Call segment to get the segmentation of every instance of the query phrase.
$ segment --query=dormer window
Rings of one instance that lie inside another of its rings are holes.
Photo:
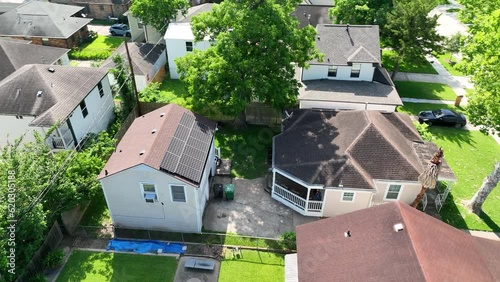
[[[360,74],[361,64],[352,64],[351,73],[350,77],[353,78],[359,78]]]
[[[337,71],[338,67],[336,66],[329,66],[328,69],[328,77],[336,77],[337,75]]]

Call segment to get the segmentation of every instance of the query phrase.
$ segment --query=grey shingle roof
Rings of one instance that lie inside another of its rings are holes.
[[[0,36],[25,36],[55,38],[67,38],[89,23],[92,19],[70,17],[84,8],[83,7],[58,4],[38,1],[32,1],[0,15]]]
[[[316,27],[317,31],[316,46],[320,52],[326,54],[322,63],[315,60],[310,63],[314,64],[335,65],[348,65],[348,63],[359,63],[363,62],[370,63],[381,63],[381,57],[379,31],[378,25],[348,25],[318,24]]]
[[[26,44],[26,42],[19,40],[4,40],[0,39],[0,81],[21,67],[27,64],[54,64],[58,59],[69,51],[68,49],[59,48],[30,44]]]
[[[175,104],[170,104],[137,118],[129,128],[115,150],[98,177],[100,179],[120,172],[140,164],[145,164],[155,169],[169,173],[193,185],[198,186],[202,176],[199,172],[203,170],[216,127],[216,123]],[[156,128],[155,134],[151,132]]]
[[[189,23],[193,17],[201,13],[211,11],[214,4],[212,3],[205,3],[203,4],[191,7],[188,10],[186,16],[180,15],[177,20],[176,22],[181,23]]]
[[[107,73],[107,70],[92,68],[77,68],[68,66],[52,65],[25,65],[15,72],[0,82],[0,114],[7,115],[20,115],[37,116],[29,125],[36,126],[50,126],[59,121],[65,120],[78,105]],[[41,97],[37,97],[38,91],[43,91]],[[54,72],[47,71],[49,67],[54,68]]]
[[[329,80],[309,80],[301,82],[306,86],[299,89],[299,100],[311,100],[322,101],[343,102],[377,104],[394,105],[403,105],[395,87],[377,82],[353,81]]]
[[[414,130],[409,128],[410,118],[406,114],[394,113],[383,114],[377,111],[330,111],[296,110],[289,119],[285,121],[283,133],[274,138],[274,166],[308,183],[325,185],[329,187],[337,187],[341,182],[345,187],[373,189],[373,179],[401,180],[416,181],[423,168],[419,158],[412,145],[414,141],[423,142],[419,135]]]
[[[309,24],[315,27],[319,24],[331,24],[332,22],[328,15],[328,10],[333,7],[330,6],[314,5],[298,5],[292,15],[296,17],[299,21],[299,27],[303,27],[309,25]]]
[[[157,45],[146,43],[132,42],[128,43],[129,51],[131,57],[134,70],[134,74],[139,75],[144,75],[148,74],[151,69],[162,53],[165,49],[165,46],[161,44]],[[125,62],[128,62],[126,52],[125,45],[121,44],[115,51],[101,66],[101,68],[114,68],[115,64],[113,63],[112,58],[117,54],[121,55]]]

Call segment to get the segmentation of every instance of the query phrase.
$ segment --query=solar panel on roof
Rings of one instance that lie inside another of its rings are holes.
[[[208,126],[196,121],[195,117],[187,113],[184,113],[178,125],[164,157],[160,165],[160,168],[183,177],[194,182],[199,183],[203,174],[204,165],[210,148],[213,136],[213,130]]]

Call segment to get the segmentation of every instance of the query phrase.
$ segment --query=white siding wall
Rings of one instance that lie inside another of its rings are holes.
[[[359,78],[351,78],[351,66],[338,66],[337,73],[336,77],[328,77],[328,65],[310,65],[309,69],[303,69],[303,74],[302,81],[310,80],[323,79],[340,80],[363,81],[372,81],[373,79],[374,68],[372,64],[361,64],[360,74]]]
[[[372,192],[353,190],[327,189],[325,189],[324,205],[323,212],[322,216],[326,217],[330,217],[339,215],[370,207]],[[342,196],[343,192],[353,192],[355,193],[353,202],[346,202],[342,201]]]
[[[146,80],[146,76],[142,75],[134,75],[136,85],[137,89],[138,92],[142,91],[147,85],[148,84]]]
[[[147,43],[156,44],[159,42],[159,43],[164,44],[163,34],[159,33],[156,29],[150,26],[144,26],[144,31]]]
[[[165,173],[156,170],[144,165],[140,165],[100,180],[106,199],[114,225],[118,227],[124,227],[146,229],[185,232],[200,232],[202,227],[197,224],[201,221],[200,215],[197,211],[197,202],[198,194],[195,187],[191,186],[184,182]],[[145,202],[141,189],[140,182],[155,183],[158,202],[150,203]],[[181,185],[185,186],[186,203],[173,202],[170,189],[170,184]]]
[[[131,41],[135,41],[139,38],[137,37],[142,37],[144,33],[144,30],[141,28],[139,28],[139,22],[137,18],[133,17],[131,13],[129,12],[127,16],[131,33]]]
[[[359,110],[366,110],[364,109],[372,110],[376,110],[384,112],[394,112],[397,106],[387,105],[374,104],[352,103],[333,102],[323,101],[299,100],[299,101],[299,108],[304,109],[308,109],[317,108],[326,109]]]
[[[371,104],[368,104],[367,107],[368,110],[375,110],[383,112],[393,112],[396,110],[396,106],[390,105]]]
[[[84,118],[79,104],[75,109],[69,119],[73,128],[76,137],[78,142],[89,132],[98,133],[106,128],[113,116],[114,105],[108,76],[105,76],[101,82],[104,90],[104,96],[101,98],[96,84],[95,87],[84,100],[86,104],[88,112],[88,115]]]
[[[18,119],[14,116],[8,116],[0,115],[0,148],[7,144],[7,139],[11,144],[16,139],[22,136],[23,134],[28,133],[23,140],[23,143],[34,141],[34,138],[32,132],[37,130],[43,137],[44,135],[43,128],[33,127],[29,127],[28,124],[35,119],[33,117],[27,116],[23,116],[23,119]]]
[[[392,200],[384,200],[385,195],[388,188],[390,184],[397,184],[402,185],[402,191],[400,192],[399,201],[407,204],[411,204],[419,192],[420,192],[421,186],[418,182],[391,182],[376,180],[375,183],[378,192],[374,195],[373,200],[374,203],[379,203],[388,202]]]

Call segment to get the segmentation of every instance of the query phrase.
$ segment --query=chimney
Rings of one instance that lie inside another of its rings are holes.
[[[395,232],[400,232],[404,230],[404,227],[402,223],[395,223],[393,227]]]

